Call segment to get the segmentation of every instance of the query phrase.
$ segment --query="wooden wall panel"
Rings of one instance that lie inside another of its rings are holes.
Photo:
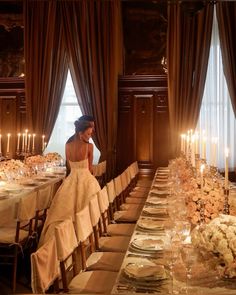
[[[134,111],[135,117],[135,125],[134,129],[135,133],[135,145],[136,151],[135,155],[137,159],[139,159],[140,163],[151,163],[153,159],[153,155],[152,134],[153,124],[152,120],[153,100],[153,94],[135,94],[134,97],[135,107]]]
[[[16,148],[17,134],[26,128],[26,108],[25,97],[24,80],[21,78],[0,78],[0,132],[2,135],[2,144],[3,156],[7,155],[6,154],[7,138],[7,133],[11,133],[10,144],[10,158],[15,157]]]
[[[169,154],[169,122],[168,105],[167,82],[166,76],[122,76],[119,81],[118,135],[117,148],[117,172],[120,173],[131,163],[137,159],[140,168],[144,174],[152,173],[158,166],[162,166],[168,164]]]

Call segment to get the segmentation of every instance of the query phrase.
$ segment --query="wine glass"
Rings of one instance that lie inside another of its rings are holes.
[[[182,242],[182,243],[186,243],[189,237],[190,237],[191,225],[189,221],[181,220],[183,221],[177,221],[176,224],[176,231],[178,234]]]
[[[181,254],[182,260],[185,266],[186,270],[186,292],[188,295],[189,283],[192,277],[192,268],[193,266],[196,262],[197,258],[196,251],[192,245],[191,244],[187,244],[182,247],[180,253],[181,251]]]

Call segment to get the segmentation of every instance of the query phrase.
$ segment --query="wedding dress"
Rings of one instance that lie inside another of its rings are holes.
[[[70,173],[66,179],[63,182],[53,199],[50,207],[48,211],[46,220],[40,237],[39,246],[45,243],[54,233],[54,228],[62,221],[71,216],[74,222],[75,214],[85,207],[89,202],[92,196],[100,191],[101,189],[99,184],[95,177],[92,175],[88,168],[88,159],[77,162],[73,162],[69,161],[71,169]]]

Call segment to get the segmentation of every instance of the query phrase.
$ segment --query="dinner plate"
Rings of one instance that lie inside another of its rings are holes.
[[[0,192],[0,200],[8,199],[9,198],[9,194],[6,192]]]
[[[167,200],[162,198],[156,197],[152,196],[154,197],[149,197],[146,202],[150,204],[164,206],[168,205],[167,204]]]
[[[4,187],[4,191],[8,192],[9,193],[17,194],[21,192],[23,189],[23,187],[21,185],[12,183],[13,184],[9,184]]]
[[[125,274],[132,278],[142,280],[154,281],[159,280],[167,278],[166,277],[165,269],[163,265],[155,265],[148,263],[144,264],[146,263],[138,264],[140,263],[129,263],[131,264],[127,264],[124,269]]]
[[[167,209],[165,208],[159,208],[147,207],[143,209],[143,213],[145,214],[152,215],[167,215]]]
[[[143,238],[137,238],[139,239],[134,239],[132,242],[132,246],[135,248],[139,249],[139,250],[155,252],[164,250],[163,249],[164,243],[162,239]]]
[[[48,180],[48,178],[43,177],[39,177],[35,179],[36,181],[41,182],[47,182]]]
[[[158,230],[162,230],[164,229],[162,224],[160,224],[160,222],[148,219],[140,219],[137,224],[138,226],[139,227],[146,230],[151,230],[155,231]]]

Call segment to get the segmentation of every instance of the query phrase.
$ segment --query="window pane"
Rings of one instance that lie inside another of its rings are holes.
[[[70,73],[68,75],[64,94],[59,112],[52,134],[50,140],[46,149],[44,153],[53,152],[58,152],[65,159],[65,144],[67,140],[70,136],[74,134],[75,127],[74,126],[74,121],[83,114],[82,113],[77,100],[72,81]],[[94,145],[94,163],[98,162],[100,155],[100,153],[96,146]],[[94,144],[92,139],[90,141]]]

